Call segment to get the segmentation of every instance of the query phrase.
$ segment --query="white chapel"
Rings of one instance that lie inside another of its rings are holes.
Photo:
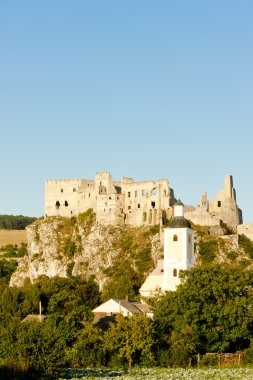
[[[159,293],[163,293],[167,291],[175,291],[177,286],[180,284],[179,271],[182,270],[187,270],[191,268],[195,265],[194,248],[194,232],[191,228],[190,222],[184,218],[183,203],[179,200],[174,206],[174,217],[169,222],[168,228],[164,228],[164,258],[158,262],[157,266],[153,272],[148,277],[140,288],[140,292],[143,297],[151,297]]]

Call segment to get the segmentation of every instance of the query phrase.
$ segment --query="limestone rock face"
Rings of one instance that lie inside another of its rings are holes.
[[[115,260],[124,260],[124,258],[131,258],[133,255],[131,250],[135,250],[138,257],[138,252],[145,250],[146,258],[149,264],[147,271],[154,267],[162,254],[162,248],[158,231],[154,231],[149,227],[114,226],[95,223],[95,214],[88,212],[72,218],[54,217],[50,217],[36,221],[26,229],[28,240],[28,256],[21,260],[17,269],[12,276],[10,283],[11,286],[22,286],[26,278],[30,279],[32,283],[39,276],[44,275],[50,278],[55,276],[66,277],[72,274],[86,277],[94,275],[101,289],[107,278],[107,269],[113,266]],[[136,264],[133,258],[131,264],[134,270],[136,270]]]

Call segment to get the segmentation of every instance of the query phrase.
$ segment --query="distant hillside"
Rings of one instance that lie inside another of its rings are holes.
[[[37,218],[20,215],[0,215],[0,229],[9,230],[23,230],[27,227],[26,226],[34,222]]]

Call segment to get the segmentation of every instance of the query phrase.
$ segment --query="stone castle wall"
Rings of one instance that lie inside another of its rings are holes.
[[[222,223],[226,224],[228,227],[236,231],[237,225],[242,223],[242,211],[238,207],[236,201],[236,192],[233,186],[233,179],[231,175],[227,175],[225,178],[224,186],[217,194],[212,200],[207,201],[207,193],[204,193],[202,197],[199,205],[197,205],[195,209],[185,213],[185,217],[193,222],[194,224],[212,226],[219,225]]]
[[[169,188],[168,181],[165,179],[154,181],[135,182],[132,178],[125,177],[119,182],[113,182],[111,174],[106,172],[96,173],[95,180],[74,179],[64,180],[50,180],[46,181],[45,190],[45,216],[53,216],[57,215],[69,217],[73,216],[92,208],[96,213],[98,222],[105,224],[117,224],[126,223],[134,226],[159,224],[162,216],[170,217],[172,214],[172,206],[175,202],[173,190]]]
[[[104,224],[128,224],[134,226],[160,224],[161,220],[168,219],[173,216],[173,205],[176,201],[173,190],[169,186],[167,179],[162,179],[155,181],[149,181],[135,182],[133,178],[126,177],[122,177],[121,181],[113,181],[111,174],[106,172],[101,172],[96,174],[95,180],[76,179],[56,180],[47,180],[45,186],[45,216],[54,216],[58,215],[68,217],[74,216],[91,208],[96,212],[97,222]],[[184,206],[185,217],[195,224],[199,225],[216,226],[224,223],[232,229],[236,230],[237,225],[242,223],[242,211],[237,207],[236,198],[236,194],[233,184],[233,179],[231,175],[226,175],[224,186],[214,198],[208,201],[207,197],[207,193],[203,193],[200,204],[195,207],[191,206]]]

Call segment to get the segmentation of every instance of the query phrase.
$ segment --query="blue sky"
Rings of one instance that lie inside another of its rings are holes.
[[[43,214],[45,180],[52,178],[94,178],[96,171],[110,171],[116,181],[126,175],[141,180],[168,178],[171,186],[184,203],[195,205],[205,190],[211,199],[222,186],[226,174],[233,175],[239,205],[243,211],[245,222],[253,222],[253,178],[252,174],[253,154],[252,150],[253,136],[253,2],[249,0],[181,0],[176,1],[164,0],[99,0],[50,0],[36,1],[0,0],[0,163],[0,214],[19,214],[39,216]]]

